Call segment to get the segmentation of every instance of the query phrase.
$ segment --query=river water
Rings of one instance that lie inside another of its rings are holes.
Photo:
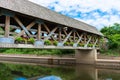
[[[60,66],[40,65],[27,64],[13,63],[2,63],[4,62],[0,63],[0,80],[120,80],[120,70],[106,69],[95,68],[94,66],[84,65],[76,65],[72,66],[70,65],[66,66],[58,65]]]

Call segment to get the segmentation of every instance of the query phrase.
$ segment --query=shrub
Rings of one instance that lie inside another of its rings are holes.
[[[73,46],[74,42],[70,42],[70,46]]]
[[[93,44],[88,44],[88,47],[93,47]]]
[[[29,43],[34,44],[35,40],[34,38],[29,38],[28,41]]]
[[[19,37],[18,37],[14,40],[18,43],[20,43],[24,41],[23,38]]]
[[[65,46],[69,46],[70,43],[69,42],[65,42],[64,44]]]
[[[54,40],[53,45],[57,46],[58,42],[59,41],[55,41]]]
[[[44,43],[46,45],[51,45],[51,41],[49,40],[45,40]]]
[[[80,43],[77,44],[79,45],[77,46],[84,47],[84,44]]]

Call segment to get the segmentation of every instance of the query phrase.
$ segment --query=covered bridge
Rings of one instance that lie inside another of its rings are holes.
[[[90,25],[85,23],[71,18],[58,13],[50,10],[46,8],[31,2],[27,0],[0,0],[0,42],[2,47],[6,47],[23,48],[47,48],[44,46],[53,46],[51,47],[46,47],[49,48],[68,48],[72,49],[83,48],[92,48],[99,47],[99,42],[100,38],[102,35],[96,28]],[[30,46],[26,46],[22,44],[27,44]],[[8,45],[3,45],[5,44],[10,44]]]

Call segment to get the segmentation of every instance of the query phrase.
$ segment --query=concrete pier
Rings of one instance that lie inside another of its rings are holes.
[[[77,65],[78,64],[82,63],[83,64],[95,64],[97,59],[97,50],[96,49],[92,49],[90,50],[75,50],[75,56]]]

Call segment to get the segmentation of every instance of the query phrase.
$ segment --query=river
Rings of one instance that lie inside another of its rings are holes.
[[[105,69],[95,68],[95,66],[85,65],[74,65],[70,66],[72,65],[65,66],[61,65],[56,66],[50,65],[52,66],[48,65],[45,65],[31,64],[12,63],[7,63],[1,62],[0,65],[0,80],[120,80],[120,70],[110,69]]]

